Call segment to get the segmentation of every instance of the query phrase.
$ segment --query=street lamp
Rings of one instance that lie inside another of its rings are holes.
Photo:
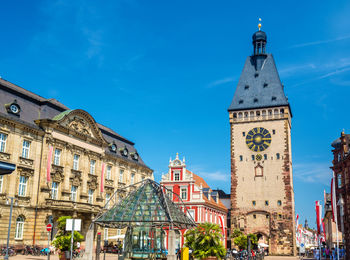
[[[4,260],[8,260],[9,258],[9,242],[11,226],[12,215],[13,205],[14,197],[8,197],[6,200],[6,204],[9,204],[9,198],[11,202],[10,211],[9,222],[8,231],[7,242],[6,251],[6,255],[4,256]]]

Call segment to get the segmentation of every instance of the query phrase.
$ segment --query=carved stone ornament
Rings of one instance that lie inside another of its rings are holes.
[[[71,181],[73,186],[80,186],[82,183],[82,179],[81,175],[77,170],[74,174],[73,172],[70,178],[70,182]]]
[[[97,189],[98,185],[97,180],[97,176],[95,175],[89,174],[88,176],[89,178],[87,184],[88,182],[88,187],[91,189]]]
[[[19,159],[19,163],[30,168],[32,168],[34,161],[31,159],[25,158],[20,156]]]
[[[113,192],[114,188],[115,187],[108,186],[104,186],[105,190],[108,191]]]
[[[105,186],[113,187],[113,185],[114,181],[109,179],[105,179]]]
[[[51,177],[54,182],[63,182],[64,178],[63,167],[54,165],[53,166],[51,170]]]
[[[26,168],[28,167],[17,166],[17,171],[21,176],[30,177],[34,175],[34,169]]]
[[[91,128],[87,122],[82,118],[75,116],[74,117],[69,119],[68,122],[67,126],[72,129],[79,133],[93,137]]]

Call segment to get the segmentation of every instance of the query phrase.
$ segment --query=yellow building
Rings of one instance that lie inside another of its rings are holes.
[[[123,187],[140,181],[146,178],[153,178],[153,171],[146,166],[134,147],[134,143],[121,136],[109,128],[97,123],[89,113],[83,110],[70,110],[55,99],[46,99],[0,78],[0,162],[15,164],[16,168],[12,174],[0,176],[0,244],[6,243],[10,209],[9,197],[13,197],[14,201],[10,239],[10,244],[16,246],[37,244],[46,245],[48,236],[45,226],[52,220],[54,225],[53,234],[57,230],[55,224],[58,217],[68,215],[82,219],[82,234],[85,235],[91,221],[104,206],[110,197],[118,187]],[[104,237],[115,235],[121,231],[104,230]]]

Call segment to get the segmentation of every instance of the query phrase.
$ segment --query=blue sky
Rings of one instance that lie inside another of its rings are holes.
[[[3,78],[45,97],[57,99],[69,107],[87,110],[99,122],[106,125],[136,143],[136,147],[144,160],[154,170],[156,180],[160,180],[161,173],[166,172],[170,155],[174,157],[176,152],[185,157],[189,169],[204,177],[212,188],[221,188],[229,193],[230,188],[230,155],[229,126],[227,109],[230,103],[246,57],[252,53],[251,35],[256,31],[258,17],[262,18],[263,29],[268,35],[267,51],[273,54],[293,111],[292,134],[293,161],[296,210],[304,222],[305,216],[314,227],[314,200],[323,199],[323,188],[329,189],[332,156],[330,143],[339,136],[342,130],[350,132],[348,109],[350,89],[350,28],[349,24],[350,2],[342,0],[330,1],[153,1],[79,1],[2,1],[0,22],[1,36],[0,74]]]

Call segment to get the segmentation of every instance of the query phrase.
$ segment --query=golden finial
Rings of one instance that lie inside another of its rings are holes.
[[[261,18],[257,19],[259,20],[259,25],[258,23],[259,32],[261,29],[261,25],[262,27],[261,22],[262,21]]]

